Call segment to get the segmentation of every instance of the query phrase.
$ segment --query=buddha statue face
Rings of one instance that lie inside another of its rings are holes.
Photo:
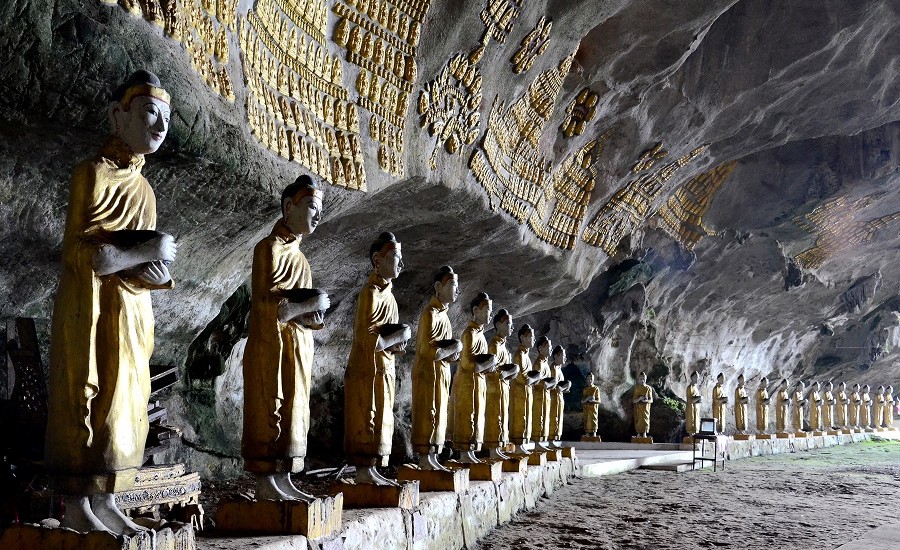
[[[642,372],[638,375],[638,383],[642,385],[646,385],[647,380],[647,376],[646,373]]]
[[[719,373],[717,376],[716,380],[718,385],[720,385],[724,384],[724,379],[725,381],[724,375],[723,373]]]
[[[534,330],[528,330],[519,336],[520,345],[526,349],[531,349],[534,345]]]
[[[844,392],[847,388],[847,386],[845,382],[841,382],[839,388],[840,386],[840,391]]]
[[[805,390],[805,386],[804,382],[800,381],[798,381],[796,387],[797,391],[801,392]]]
[[[826,388],[827,391],[833,391],[833,384],[832,382],[828,382]]]
[[[853,389],[854,392],[859,392],[860,388],[860,386],[857,382],[857,384],[854,384]]]
[[[698,375],[697,371],[692,371],[690,375],[690,380],[691,384],[697,384],[698,380]]]
[[[492,313],[492,301],[489,299],[481,302],[481,304],[476,306],[472,309],[472,316],[475,323],[482,326],[486,324],[490,318]]]
[[[884,394],[885,389],[884,386],[879,386],[878,390],[878,394],[880,395]]]
[[[788,384],[788,381],[785,379],[784,378],[781,382],[780,386],[782,389],[786,389]]]
[[[743,375],[739,375],[738,378],[738,386],[742,386],[741,387],[745,385],[744,377]]]
[[[387,280],[391,280],[398,277],[404,265],[402,258],[402,253],[398,242],[398,246],[383,253],[377,252],[372,256],[372,261],[375,271],[379,277]]]
[[[323,207],[321,198],[316,196],[306,195],[296,201],[292,198],[286,198],[283,203],[283,214],[285,224],[294,235],[308,235],[313,233],[321,220],[322,210]]]
[[[595,378],[593,372],[589,372],[586,379],[586,386],[590,386],[594,385]]]
[[[888,387],[887,385],[886,392],[889,393],[893,393],[893,388],[890,384]]]
[[[768,385],[768,381],[767,377],[763,377],[760,382],[760,386],[764,388],[766,388]]]
[[[165,139],[168,130],[171,113],[169,105],[161,99],[150,96],[136,96],[126,105],[116,100],[109,105],[109,116],[113,134],[119,138],[136,154],[150,154],[156,152]]]
[[[821,388],[820,383],[817,381],[813,383],[812,388],[815,391],[819,391]]]
[[[867,384],[863,386],[863,389],[864,393],[869,393],[870,391],[870,386]]]
[[[447,276],[442,282],[440,281],[434,283],[435,294],[441,303],[448,305],[457,301],[459,295],[458,282],[457,278]]]
[[[510,314],[505,316],[505,317],[497,322],[495,326],[497,335],[503,338],[505,338],[511,335],[514,329],[513,320]]]
[[[551,346],[552,345],[549,339],[545,339],[538,347],[538,353],[539,357],[546,358],[550,356]]]
[[[552,361],[554,365],[563,365],[566,360],[566,353],[564,349],[560,349],[553,354]]]

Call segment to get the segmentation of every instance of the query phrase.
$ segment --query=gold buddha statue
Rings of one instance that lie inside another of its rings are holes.
[[[484,327],[492,315],[492,301],[486,293],[480,291],[470,303],[469,308],[471,318],[462,336],[462,350],[459,365],[453,377],[450,397],[453,413],[453,429],[452,448],[460,453],[460,463],[473,464],[482,462],[473,454],[481,449],[484,439],[486,388],[485,374],[496,369],[497,364],[494,356],[488,353],[488,346],[484,333]]]
[[[296,489],[289,475],[303,470],[307,448],[307,435],[310,423],[309,395],[314,353],[313,331],[322,328],[324,311],[330,306],[328,294],[312,287],[311,267],[299,247],[303,236],[312,234],[321,220],[323,192],[311,177],[303,175],[281,192],[281,216],[268,236],[261,240],[254,248],[251,284],[251,306],[248,337],[243,358],[244,392],[244,422],[241,452],[245,470],[256,476],[256,500],[300,500],[311,502],[314,497]]]
[[[46,433],[45,462],[52,489],[64,499],[65,513],[60,526],[83,532],[98,530],[126,536],[142,530],[116,507],[114,493],[132,489],[137,471],[143,463],[148,427],[147,403],[151,394],[149,364],[154,345],[154,319],[150,291],[174,288],[167,266],[175,259],[177,248],[173,236],[156,231],[157,219],[155,193],[141,173],[147,155],[156,152],[166,137],[170,118],[170,97],[155,74],[138,70],[113,92],[107,113],[112,131],[97,154],[76,166],[71,178],[59,283],[54,305],[51,335],[48,424]]]
[[[650,422],[650,411],[652,403],[654,399],[654,391],[647,383],[647,377],[646,373],[642,372],[638,374],[638,382],[634,387],[632,393],[632,400],[635,428],[638,438],[648,438]]]
[[[820,422],[824,429],[835,429],[834,414],[834,408],[836,401],[833,391],[833,383],[829,381],[825,386],[825,391],[822,397],[822,408],[820,418]]]
[[[840,382],[839,390],[836,396],[836,427],[843,429],[849,427],[848,418],[848,407],[850,403],[850,399],[847,393],[847,386],[845,382]]]
[[[763,434],[767,433],[769,422],[769,408],[770,398],[768,390],[768,377],[763,377],[760,382],[760,385],[756,393],[756,429],[759,434]]]
[[[848,418],[849,426],[852,428],[858,429],[862,427],[860,421],[860,417],[862,401],[862,397],[860,391],[860,386],[858,383],[853,385],[853,390],[850,396],[850,402],[848,412]]]
[[[728,398],[725,392],[724,385],[724,373],[719,373],[716,379],[716,383],[713,389],[712,396],[712,406],[713,416],[717,421],[717,428],[720,433],[724,433],[725,423],[725,406],[728,402]]]
[[[550,413],[550,428],[549,439],[551,448],[562,448],[561,443],[564,420],[564,411],[565,407],[564,396],[571,388],[571,382],[565,380],[562,370],[566,360],[566,352],[562,346],[556,345],[552,351],[550,364],[551,372],[551,376],[555,381],[555,387],[551,390]]]
[[[600,394],[600,388],[595,383],[595,378],[593,372],[590,372],[587,377],[585,386],[582,393],[582,403],[585,435],[591,437],[596,437],[597,435],[599,420],[599,407],[601,403]]]
[[[533,402],[534,385],[540,380],[540,373],[533,369],[529,353],[534,344],[535,335],[533,329],[526,323],[517,333],[519,344],[513,358],[514,364],[519,367],[519,371],[511,381],[510,392],[510,439],[515,445],[516,454],[527,454],[528,452],[523,446],[531,441],[532,428],[533,422],[532,413],[534,409]]]
[[[872,399],[870,395],[870,386],[867,384],[863,386],[862,391],[860,411],[860,424],[863,429],[872,429],[871,407]]]
[[[382,476],[375,467],[386,467],[391,452],[394,427],[393,409],[395,392],[395,356],[404,354],[411,332],[407,324],[399,324],[398,306],[392,292],[392,281],[398,277],[403,267],[401,245],[392,233],[386,232],[379,235],[369,248],[369,259],[373,269],[357,298],[352,346],[344,379],[345,423],[344,448],[349,464],[356,467],[356,482],[380,485],[396,485],[395,481]]]
[[[447,313],[448,306],[458,300],[458,277],[450,266],[442,266],[433,278],[433,296],[420,315],[416,340],[416,352],[412,372],[412,449],[419,454],[419,467],[428,470],[447,470],[437,459],[446,441],[451,374],[450,363],[458,360],[462,347],[461,341],[452,339],[452,328]]]
[[[735,412],[736,429],[738,434],[745,434],[747,427],[747,416],[749,405],[749,400],[746,388],[743,374],[738,376],[738,382],[734,392],[735,396],[734,412]]]
[[[551,390],[556,384],[556,380],[552,376],[549,362],[552,343],[548,337],[542,336],[537,343],[538,358],[534,368],[539,373],[540,381],[533,389],[532,416],[531,438],[536,451],[550,451],[548,444],[550,430],[551,412]]]
[[[889,429],[893,429],[893,422],[895,401],[893,395],[893,387],[890,385],[886,387],[885,398],[885,402],[883,414],[883,425]]]
[[[685,398],[685,413],[686,431],[689,436],[697,433],[699,430],[701,414],[700,407],[701,409],[702,398],[698,383],[698,375],[697,371],[692,371],[690,375],[690,384],[687,386]]]
[[[816,431],[821,431],[823,426],[821,418],[821,408],[823,399],[820,390],[820,383],[816,381],[812,385],[808,393],[807,398],[809,405],[809,425],[811,430]]]
[[[510,380],[517,376],[520,367],[513,363],[513,358],[507,347],[506,342],[514,329],[513,318],[506,309],[501,309],[494,315],[493,322],[495,333],[488,345],[488,353],[494,355],[498,368],[491,372],[486,373],[486,387],[485,429],[484,434],[485,445],[489,450],[489,457],[494,460],[510,458],[502,451],[510,441],[509,421],[510,409]]]
[[[805,414],[804,407],[807,402],[806,398],[804,397],[805,385],[802,381],[798,381],[794,388],[793,396],[792,427],[798,436],[805,436],[803,423]]]
[[[787,433],[787,425],[790,403],[790,394],[788,390],[788,381],[783,378],[779,385],[776,402],[776,429],[777,433],[782,434]]]
[[[874,399],[873,414],[872,425],[876,428],[883,427],[885,399],[885,388],[882,384],[878,389],[878,391]]]

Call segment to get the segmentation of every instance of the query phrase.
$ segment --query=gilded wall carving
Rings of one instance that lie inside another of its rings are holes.
[[[546,17],[542,17],[537,24],[534,29],[523,38],[520,44],[520,48],[516,51],[511,60],[513,67],[513,71],[518,74],[530,70],[536,58],[543,54],[549,44],[549,37],[552,26],[552,21],[546,19]]]
[[[820,267],[835,254],[866,243],[873,239],[875,232],[900,218],[900,211],[866,221],[860,219],[872,205],[878,202],[885,194],[881,193],[852,200],[844,196],[831,199],[821,204],[806,215],[797,217],[793,221],[803,229],[818,236],[814,246],[796,255],[795,260],[804,268],[815,269]]]
[[[639,158],[632,167],[631,172],[634,174],[651,169],[656,162],[664,158],[668,155],[668,151],[664,149],[662,143],[658,143],[651,148],[642,152]]]
[[[334,42],[346,51],[346,60],[360,69],[355,82],[358,105],[371,113],[369,128],[371,138],[379,143],[378,160],[380,168],[393,176],[400,177],[404,174],[403,157],[403,124],[417,75],[416,52],[425,15],[430,5],[430,0],[337,0],[332,9],[338,19],[333,35]]]
[[[343,84],[341,59],[330,54],[323,43],[327,21],[327,13],[324,0],[259,0],[246,17],[241,19],[240,43],[244,58],[244,72],[248,88],[247,113],[252,134],[264,145],[284,158],[297,162],[332,184],[358,190],[366,190],[366,178],[359,137],[359,118],[356,106],[350,102]]]
[[[617,191],[600,209],[588,225],[582,236],[583,240],[590,245],[602,248],[606,254],[612,256],[623,238],[634,231],[655,213],[658,207],[656,203],[668,190],[667,183],[677,171],[697,158],[706,150],[707,145],[699,147],[656,171],[646,171]]]
[[[566,139],[582,134],[587,123],[594,119],[596,112],[596,107],[599,101],[599,95],[588,87],[584,87],[566,108],[566,117],[560,129]]]
[[[675,192],[659,210],[659,216],[661,220],[660,227],[687,250],[691,250],[703,237],[714,234],[703,223],[703,217],[708,210],[715,194],[719,189],[730,177],[737,165],[737,161],[731,161],[720,165],[709,171],[696,176],[678,188]]]

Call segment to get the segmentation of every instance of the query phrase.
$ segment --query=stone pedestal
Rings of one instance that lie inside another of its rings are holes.
[[[94,531],[87,533],[79,533],[70,529],[45,527],[33,524],[15,524],[6,528],[0,537],[0,549],[31,550],[194,550],[196,546],[193,528],[188,524],[172,523],[156,530],[155,538],[151,532],[144,532],[131,536],[117,536],[106,532]]]
[[[788,439],[793,437],[796,435],[793,433],[779,432],[775,434],[777,438],[782,439]]]
[[[800,437],[804,438],[809,436],[809,434],[807,432],[803,431],[798,431],[794,433],[794,436],[800,438]]]
[[[736,441],[750,441],[755,439],[755,436],[752,434],[735,434],[732,438]]]
[[[654,442],[653,441],[652,437],[646,437],[632,436],[631,441],[631,443],[636,444],[651,444]]]
[[[844,431],[840,430],[829,430],[825,433],[827,433],[827,435],[833,436],[842,435]]]
[[[458,494],[465,494],[469,488],[470,472],[466,469],[459,469],[447,471],[437,470],[424,470],[415,465],[405,464],[398,469],[398,481],[415,481],[419,483],[418,488],[422,492],[445,491],[454,492]]]
[[[267,500],[259,501],[249,499],[224,501],[219,503],[216,518],[216,528],[231,533],[246,533],[295,535],[302,535],[312,540],[330,536],[340,530],[343,510],[343,493],[338,493],[334,496],[316,499],[312,502]]]
[[[822,436],[826,435],[826,431],[816,430],[812,432],[812,436]]]
[[[447,462],[445,465],[453,470],[463,469],[468,470],[468,479],[478,481],[490,481],[495,483],[499,483],[502,477],[503,465],[502,461],[487,461],[480,463],[467,464],[452,460]]]
[[[503,461],[502,472],[524,473],[527,471],[528,461],[528,455],[510,455],[510,458]]]
[[[756,439],[763,440],[769,440],[774,439],[776,438],[775,434],[761,433],[763,434],[756,434]]]
[[[599,436],[584,435],[582,436],[581,437],[581,441],[584,442],[602,442],[602,438]]]
[[[561,460],[562,456],[561,449],[552,449],[546,452],[547,462],[557,462]]]
[[[576,459],[576,451],[574,447],[563,447],[561,451],[562,451],[562,456],[566,458],[568,458],[574,460]]]
[[[530,453],[528,460],[528,466],[545,466],[547,463],[547,457],[545,452],[534,451]]]
[[[348,508],[393,508],[414,509],[419,505],[419,485],[417,481],[401,481],[399,486],[382,486],[371,484],[357,484],[352,480],[340,480],[332,483],[329,491],[333,496],[343,492],[343,507]]]

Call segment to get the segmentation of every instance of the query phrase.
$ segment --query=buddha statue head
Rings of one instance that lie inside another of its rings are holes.
[[[560,345],[557,345],[553,348],[551,357],[552,359],[552,364],[555,365],[560,366],[564,364],[566,360],[566,353],[564,348]]]
[[[885,391],[885,387],[882,385],[881,384],[878,388],[878,395],[883,395]]]
[[[295,182],[285,188],[281,198],[283,221],[293,235],[308,235],[313,233],[321,220],[323,193],[314,179],[305,174],[298,177]]]
[[[841,392],[845,392],[847,388],[847,386],[846,382],[841,382],[839,386]]]
[[[760,382],[760,387],[763,388],[767,388],[769,382],[767,377],[763,377]]]
[[[458,286],[458,276],[450,266],[442,266],[437,272],[434,277],[433,287],[435,295],[440,302],[446,306],[457,301],[459,295]]]
[[[826,385],[826,391],[830,392],[834,390],[833,382],[829,381],[828,381]]]
[[[870,392],[870,386],[867,384],[863,386],[863,392],[866,393],[866,394]]]
[[[483,292],[479,292],[470,303],[470,312],[472,316],[472,320],[478,325],[483,326],[487,323],[491,316],[492,312],[492,301],[488,295]]]
[[[892,385],[888,385],[886,388],[886,393],[892,394],[893,393],[893,389]]]
[[[495,329],[496,335],[502,338],[506,338],[510,336],[514,328],[512,317],[506,309],[499,309],[493,317],[493,322]]]
[[[389,281],[398,277],[404,265],[402,260],[401,243],[397,241],[395,236],[389,232],[382,232],[370,247],[369,255],[371,263],[376,274],[380,277]]]
[[[799,392],[803,392],[805,389],[805,385],[803,381],[798,381],[796,385],[795,384],[795,389]]]
[[[817,392],[821,390],[821,386],[820,382],[816,381],[812,383],[812,390]]]
[[[112,93],[112,100],[108,108],[108,114],[111,126],[111,133],[125,143],[133,153],[142,155],[156,152],[166,137],[171,114],[169,94],[163,89],[157,76],[147,71],[140,70],[134,73]]]
[[[860,384],[856,383],[853,386],[853,391],[855,392],[859,392],[860,390]]]
[[[699,376],[697,371],[692,371],[690,375],[690,383],[693,384],[697,384],[698,382],[698,378]]]
[[[782,379],[782,380],[779,387],[783,390],[787,389],[788,383],[787,379]]]
[[[534,345],[534,332],[532,328],[529,324],[524,324],[520,329],[517,334],[519,340],[520,346],[526,349],[526,350],[531,349]]]
[[[638,376],[638,383],[641,385],[646,385],[647,381],[647,374],[644,372],[640,372]]]
[[[740,374],[738,377],[737,381],[738,387],[743,387],[745,384],[745,380],[743,374]]]
[[[723,385],[725,380],[724,374],[723,373],[719,373],[716,379],[717,385]]]
[[[593,386],[595,381],[595,376],[594,374],[591,370],[587,375],[586,380],[585,382],[586,386]]]
[[[539,358],[549,358],[552,346],[550,339],[546,336],[541,336],[538,340],[536,344]]]

